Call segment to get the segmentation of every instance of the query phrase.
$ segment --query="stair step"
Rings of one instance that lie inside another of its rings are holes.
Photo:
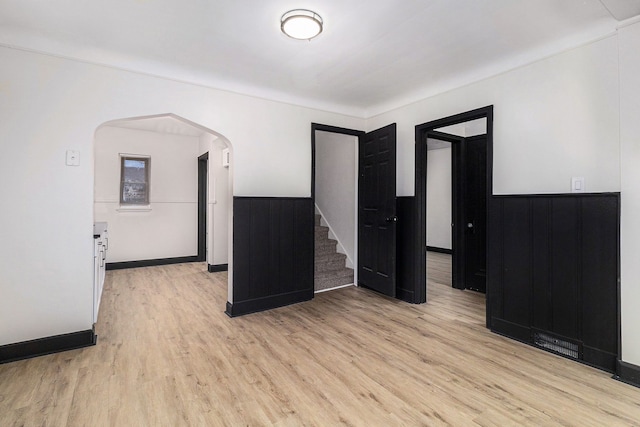
[[[321,216],[319,214],[315,214],[314,217],[315,222],[314,223],[316,226],[320,226],[321,224]]]
[[[337,244],[336,240],[329,239],[327,237],[323,238],[316,238],[314,241],[314,247],[318,248],[325,247],[335,248]]]
[[[346,255],[338,253],[334,253],[332,254],[328,254],[321,257],[316,257],[314,265],[314,269],[316,272],[325,271],[332,271],[341,269],[346,267],[345,266]]]
[[[317,290],[326,289],[344,285],[351,284],[354,282],[354,277],[353,270],[349,268],[342,268],[342,269],[333,271],[321,272],[316,272],[314,278],[315,284],[314,288]]]
[[[322,256],[333,253],[336,253],[336,245],[335,243],[332,245],[315,246],[315,256],[317,257]]]
[[[344,264],[346,260],[346,255],[338,252],[333,252],[316,254],[315,258],[315,262],[317,263],[336,262],[340,262]]]
[[[342,268],[334,270],[322,272],[314,272],[314,278],[319,279],[332,279],[336,278],[349,277],[353,278],[353,269],[346,267],[342,267]]]
[[[329,228],[328,227],[320,226],[315,226],[315,237],[316,239],[321,238],[326,238],[328,239]]]

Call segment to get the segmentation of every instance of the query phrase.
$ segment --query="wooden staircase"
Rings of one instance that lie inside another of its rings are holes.
[[[329,238],[329,228],[321,225],[320,221],[321,215],[315,215],[315,239],[314,284],[314,290],[317,291],[325,290],[354,283],[354,274],[353,269],[345,267],[346,255],[336,252],[337,241]]]

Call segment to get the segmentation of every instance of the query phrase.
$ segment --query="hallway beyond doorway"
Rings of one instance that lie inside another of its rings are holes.
[[[430,297],[430,301],[437,305],[441,311],[441,315],[450,319],[463,320],[472,323],[477,323],[478,327],[484,328],[485,310],[485,294],[470,290],[461,290],[452,287],[452,264],[451,255],[429,251],[427,251],[427,267],[428,271],[427,286]]]

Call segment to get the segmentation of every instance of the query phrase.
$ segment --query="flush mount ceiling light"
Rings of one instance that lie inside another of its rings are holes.
[[[281,16],[281,29],[284,34],[292,38],[300,40],[310,40],[320,34],[323,29],[323,20],[318,14],[312,11],[304,9],[296,9],[287,12]]]

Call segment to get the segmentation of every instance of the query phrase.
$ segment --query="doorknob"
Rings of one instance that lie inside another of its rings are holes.
[[[467,227],[471,229],[472,228],[474,227],[473,223],[471,222],[470,221],[467,225]]]
[[[395,216],[391,216],[386,218],[386,222],[397,222],[398,219],[397,216],[393,215]]]

